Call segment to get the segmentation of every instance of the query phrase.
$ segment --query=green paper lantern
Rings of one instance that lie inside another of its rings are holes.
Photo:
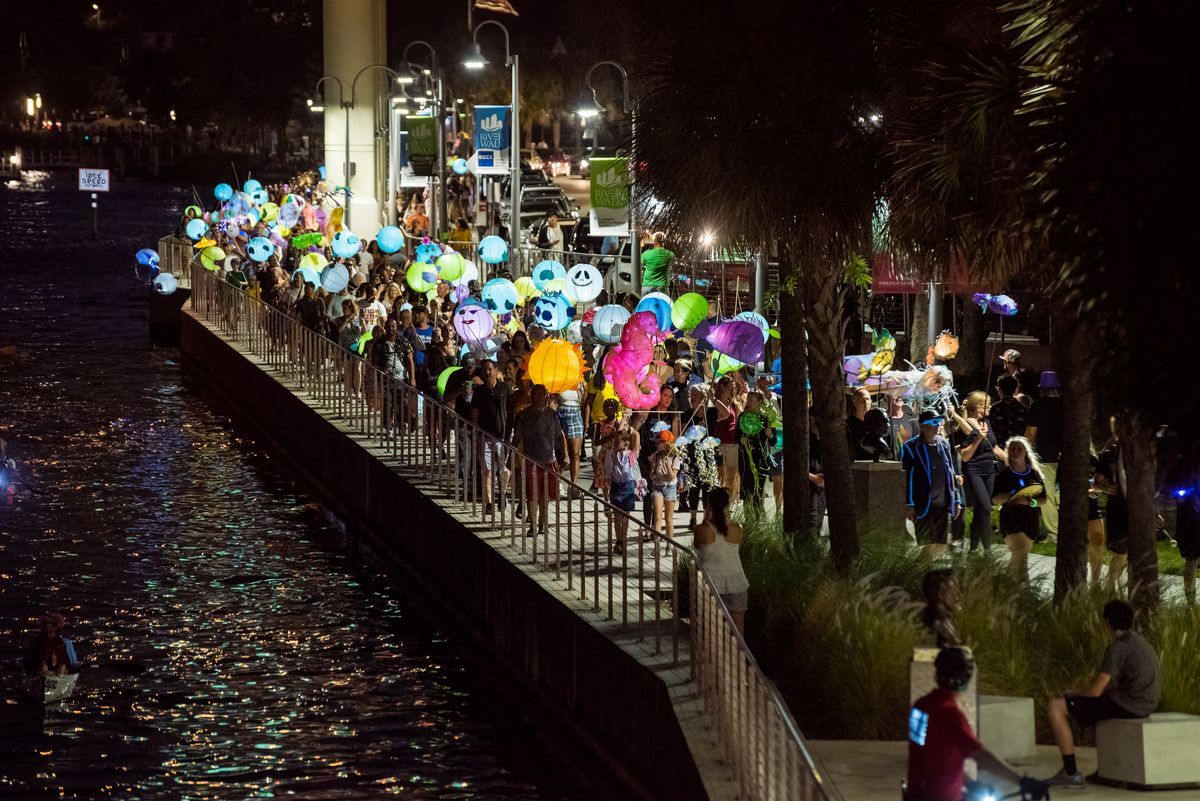
[[[408,268],[406,274],[406,281],[409,288],[418,293],[424,293],[436,288],[436,276],[433,266],[422,262],[414,262]]]
[[[436,264],[440,279],[447,282],[453,282],[459,279],[463,274],[465,270],[465,259],[461,254],[452,251],[444,254],[436,260]]]
[[[739,418],[739,428],[741,432],[749,436],[755,436],[763,430],[764,424],[762,416],[754,412],[744,412]]]
[[[459,366],[452,366],[442,371],[439,375],[436,384],[439,397],[444,397],[448,381],[455,372],[463,369]]]
[[[672,324],[677,328],[684,331],[690,331],[706,318],[708,310],[708,302],[705,297],[693,292],[682,295],[674,302],[671,312]]]

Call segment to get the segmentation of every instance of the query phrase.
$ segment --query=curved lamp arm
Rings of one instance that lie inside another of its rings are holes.
[[[473,41],[478,43],[478,33],[485,27],[489,25],[494,25],[500,28],[504,32],[505,48],[505,66],[511,66],[512,62],[509,33],[507,29],[503,24],[496,20],[485,20],[476,27],[473,33]]]
[[[599,104],[596,94],[596,89],[591,83],[593,73],[599,68],[603,66],[610,66],[615,68],[619,73],[622,79],[623,95],[623,112],[629,115],[632,111],[632,107],[630,101],[630,88],[628,75],[626,71],[619,63],[611,61],[600,61],[593,65],[589,71],[586,78],[586,84],[592,92],[593,98]]]

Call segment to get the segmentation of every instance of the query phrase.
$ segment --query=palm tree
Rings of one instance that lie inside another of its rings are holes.
[[[1164,423],[1178,428],[1181,441],[1196,441],[1200,393],[1176,390],[1184,380],[1176,354],[1194,339],[1193,306],[1200,288],[1190,242],[1197,203],[1194,192],[1197,162],[1192,129],[1180,111],[1182,98],[1190,95],[1193,74],[1179,55],[1196,52],[1197,4],[1157,0],[1137,4],[1111,0],[1019,0],[1009,10],[1028,81],[1022,97],[1035,157],[1028,162],[1027,201],[1040,209],[1030,226],[1051,271],[1059,308],[1069,313],[1078,337],[1102,344],[1095,366],[1103,407],[1118,413],[1128,483],[1127,494],[1130,510],[1130,565],[1134,604],[1147,609],[1158,602],[1155,520],[1153,427]]]
[[[833,557],[839,565],[849,565],[858,551],[844,406],[845,386],[842,370],[847,265],[871,252],[872,216],[883,182],[882,139],[873,102],[879,95],[868,3],[857,0],[838,4],[757,0],[736,6],[676,1],[646,5],[652,32],[643,49],[647,60],[634,76],[640,87],[640,111],[635,146],[640,167],[638,192],[667,200],[660,223],[677,234],[710,230],[729,246],[782,254],[784,283],[794,291],[782,293],[785,397],[790,408],[785,429],[787,476],[786,524],[791,531],[803,528],[807,484],[807,427],[803,416],[805,362],[810,366],[814,416],[820,428]]]

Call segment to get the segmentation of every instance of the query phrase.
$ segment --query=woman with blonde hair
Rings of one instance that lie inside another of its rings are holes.
[[[1044,539],[1045,535],[1041,530],[1039,498],[1045,498],[1044,479],[1040,469],[1040,461],[1027,438],[1016,436],[1010,438],[1007,444],[1007,465],[995,479],[993,501],[1000,505],[1000,531],[1011,553],[1010,572],[1028,579],[1028,556],[1033,544]]]
[[[957,422],[960,434],[956,439],[957,448],[962,462],[962,474],[966,497],[966,504],[974,511],[971,525],[970,548],[974,550],[981,546],[985,552],[990,548],[992,531],[990,518],[996,473],[996,460],[1006,461],[1006,452],[997,446],[996,439],[986,419],[990,406],[990,400],[985,392],[976,391],[969,394],[963,404],[961,416],[953,407],[948,407],[949,414]]]

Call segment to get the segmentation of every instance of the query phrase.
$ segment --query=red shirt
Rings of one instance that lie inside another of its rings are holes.
[[[973,753],[983,747],[956,702],[956,693],[942,689],[937,689],[918,700],[911,710],[909,719],[908,794],[915,801],[961,801],[964,787],[964,761]]]

